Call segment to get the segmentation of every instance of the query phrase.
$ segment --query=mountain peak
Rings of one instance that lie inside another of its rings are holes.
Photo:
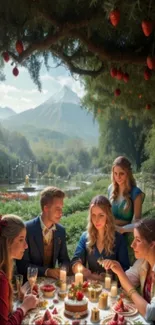
[[[62,103],[60,102],[67,103],[78,104],[80,101],[80,99],[75,92],[72,91],[72,89],[65,85],[66,86],[64,86],[60,89],[51,97],[51,101],[54,103]]]

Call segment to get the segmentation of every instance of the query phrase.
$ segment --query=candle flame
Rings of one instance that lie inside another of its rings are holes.
[[[82,269],[83,269],[82,265],[78,265],[78,269],[77,267],[78,273],[82,273]]]

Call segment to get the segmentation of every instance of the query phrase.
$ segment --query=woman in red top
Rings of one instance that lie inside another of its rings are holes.
[[[13,259],[21,259],[27,246],[26,239],[25,241],[26,235],[26,230],[24,222],[17,216],[13,215],[6,215],[0,218],[0,325],[20,325],[23,318],[28,310],[35,308],[39,300],[32,294],[28,295],[24,298],[23,302],[20,307],[14,312],[12,312],[12,288],[11,284],[12,276]]]

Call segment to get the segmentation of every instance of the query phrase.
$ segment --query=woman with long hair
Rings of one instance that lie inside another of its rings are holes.
[[[112,171],[111,175],[112,183],[108,189],[108,196],[110,201],[112,205],[112,211],[115,217],[116,229],[122,233],[133,231],[133,227],[134,227],[131,223],[137,222],[141,217],[142,205],[145,195],[137,186],[132,171],[131,163],[127,158],[123,156],[118,156],[114,161],[112,167]]]
[[[136,306],[141,315],[148,321],[155,321],[155,218],[144,218],[139,221],[135,226],[134,231],[134,239],[131,245],[133,249],[135,256],[137,260],[131,268],[125,272],[122,268],[119,262],[110,260],[104,260],[103,263],[104,268],[107,270],[111,269],[118,277],[122,287],[133,302]],[[141,288],[141,294],[135,289],[140,286]]]
[[[18,216],[9,214],[11,215],[5,215],[2,217],[0,217],[0,325],[20,325],[22,321],[28,310],[35,308],[38,302],[38,300],[34,294],[26,295],[20,307],[14,312],[12,312],[13,297],[12,280],[13,259],[21,259],[27,246],[26,240],[26,228],[24,223]]]
[[[98,260],[101,258],[115,259],[119,261],[125,271],[129,266],[129,262],[127,248],[125,240],[123,236],[115,231],[115,224],[113,215],[111,209],[111,205],[109,201],[106,197],[102,195],[98,195],[91,200],[89,211],[87,229],[82,235],[75,251],[74,256],[71,262],[73,272],[76,273],[80,265],[82,265],[83,273],[85,277],[98,278],[98,274],[102,273],[103,269],[101,265],[99,265]]]

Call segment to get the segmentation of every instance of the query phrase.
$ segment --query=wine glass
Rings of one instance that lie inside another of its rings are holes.
[[[100,259],[99,257],[97,261],[98,263],[98,264],[102,266],[103,268],[104,266],[104,259],[101,255]]]
[[[38,273],[38,268],[32,267],[28,267],[27,270],[27,279],[29,283],[31,290],[31,294],[32,292],[32,290],[36,282]]]
[[[21,291],[21,287],[23,284],[23,275],[19,274],[18,274],[15,276],[16,280],[16,284],[17,292],[18,300],[20,301],[22,298]]]

